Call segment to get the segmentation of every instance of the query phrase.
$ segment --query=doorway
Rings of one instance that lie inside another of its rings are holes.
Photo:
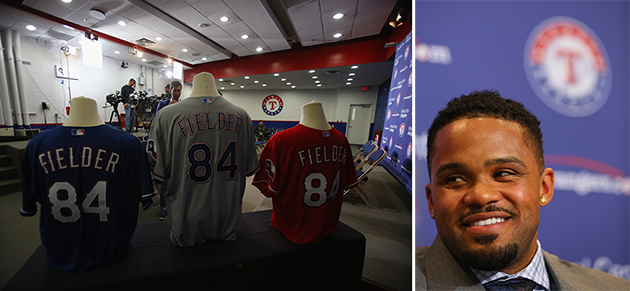
[[[371,108],[372,104],[351,104],[350,109],[346,134],[347,139],[350,144],[355,144],[364,145],[369,138],[370,120],[372,111]]]

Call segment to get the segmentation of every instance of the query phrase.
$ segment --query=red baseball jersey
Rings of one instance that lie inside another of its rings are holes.
[[[277,133],[268,141],[259,159],[259,170],[252,183],[256,187],[267,197],[272,197],[273,201],[272,226],[294,243],[305,243],[318,242],[336,230],[341,210],[344,190],[357,186],[357,178],[353,162],[351,149],[345,136],[336,129],[322,131],[299,124],[295,127]]]

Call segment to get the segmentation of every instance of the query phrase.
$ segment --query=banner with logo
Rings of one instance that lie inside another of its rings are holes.
[[[392,77],[391,81],[387,107],[380,147],[387,152],[387,156],[380,164],[403,185],[406,187],[407,191],[412,192],[412,139],[413,135],[412,126],[412,101],[413,97],[412,93],[413,81],[412,69],[413,63],[413,51],[412,34],[410,33],[397,47],[396,51]]]
[[[416,164],[416,222],[417,246],[430,245],[437,234],[434,222],[429,215],[424,187],[429,181],[426,162],[426,141],[428,128],[436,115],[452,98],[478,90],[490,89],[499,91],[501,96],[521,102],[541,120],[546,166],[555,169],[555,194],[550,204],[542,208],[538,236],[543,248],[563,259],[630,279],[630,197],[629,54],[629,1],[421,1],[416,3],[415,31],[416,37]]]

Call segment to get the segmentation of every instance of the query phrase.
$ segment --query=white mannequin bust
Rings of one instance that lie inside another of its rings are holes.
[[[314,100],[310,103],[304,104],[301,108],[301,117],[300,124],[312,128],[320,130],[330,130],[331,127],[326,118],[324,112],[322,104]]]
[[[81,96],[79,97],[72,98],[71,103],[70,114],[63,126],[68,127],[93,127],[105,124],[100,118],[97,107],[97,104],[95,100],[85,97]]]
[[[193,85],[191,94],[186,98],[203,97],[209,97],[220,96],[216,87],[214,76],[210,73],[206,72],[202,72],[194,76],[193,81]]]

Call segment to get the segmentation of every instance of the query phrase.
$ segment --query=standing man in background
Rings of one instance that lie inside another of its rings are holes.
[[[135,79],[131,78],[128,83],[121,88],[122,101],[125,109],[125,131],[131,133],[133,118],[135,107],[130,104],[129,95],[135,91],[133,87],[136,83]]]
[[[164,100],[160,101],[157,106],[156,113],[161,109],[170,104],[172,104],[178,102],[181,95],[182,87],[181,81],[175,80],[170,83],[171,98]]]

